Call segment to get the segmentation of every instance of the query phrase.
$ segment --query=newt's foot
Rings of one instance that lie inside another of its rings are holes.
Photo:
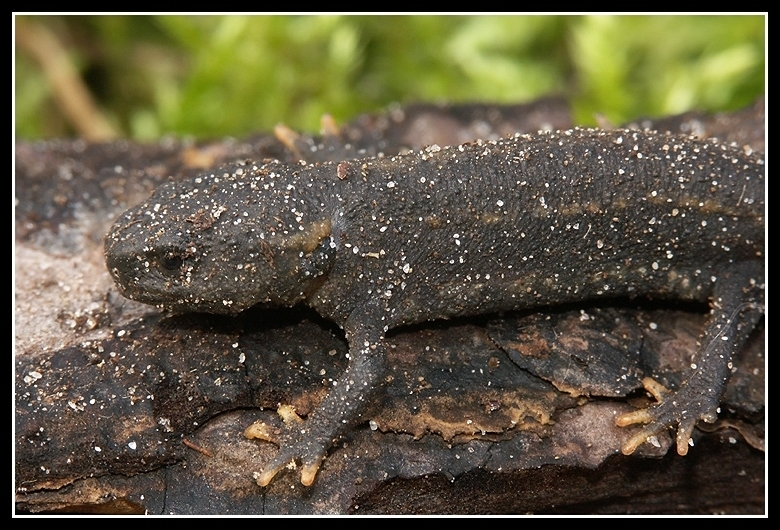
[[[616,418],[616,425],[623,427],[639,423],[647,423],[646,427],[632,437],[622,446],[621,451],[627,455],[631,454],[642,444],[649,441],[664,430],[677,424],[678,428],[676,440],[677,452],[681,455],[686,455],[690,444],[692,445],[691,436],[697,421],[701,419],[709,423],[714,422],[717,418],[717,409],[718,403],[713,403],[701,394],[690,396],[689,386],[685,386],[676,393],[671,392],[651,378],[647,377],[642,382],[644,387],[659,402],[652,407],[624,414]]]
[[[257,422],[246,429],[244,433],[245,438],[266,440],[280,446],[280,452],[265,467],[262,472],[254,473],[257,484],[262,487],[268,485],[279,472],[286,467],[290,469],[296,469],[296,458],[301,461],[301,483],[305,486],[310,486],[313,482],[327,450],[327,444],[314,439],[308,438],[304,420],[295,413],[294,407],[288,406],[280,406],[277,412],[284,422],[284,427],[280,430],[273,427],[263,422]]]

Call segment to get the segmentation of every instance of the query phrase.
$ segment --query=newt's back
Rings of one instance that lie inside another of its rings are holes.
[[[321,214],[330,221],[337,252],[327,280],[310,300],[324,314],[343,320],[369,296],[378,298],[385,307],[385,324],[394,325],[439,318],[606,297],[645,295],[706,301],[721,264],[764,259],[764,188],[762,159],[737,148],[711,142],[645,132],[576,130],[442,148],[434,147],[415,155],[340,164],[344,178],[337,197]],[[312,170],[320,180],[337,171],[335,166],[324,165]]]

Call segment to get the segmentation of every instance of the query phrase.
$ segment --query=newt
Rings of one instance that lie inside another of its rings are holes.
[[[289,421],[281,438],[279,452],[255,478],[264,487],[290,462],[301,461],[301,483],[311,485],[330,446],[348,425],[360,421],[362,407],[385,373],[385,333],[398,326],[426,321],[584,301],[639,297],[710,302],[711,311],[691,362],[692,373],[675,392],[649,408],[617,417],[618,425],[647,424],[621,448],[627,454],[659,432],[677,425],[677,452],[685,455],[696,421],[714,422],[734,352],[740,349],[763,315],[765,254],[764,162],[762,156],[740,147],[682,136],[625,130],[574,129],[445,147],[434,146],[404,155],[311,164],[243,163],[159,187],[147,201],[120,216],[104,241],[107,266],[122,295],[169,310],[236,314],[259,303],[271,307],[305,304],[343,328],[349,348],[348,368],[305,422]]]

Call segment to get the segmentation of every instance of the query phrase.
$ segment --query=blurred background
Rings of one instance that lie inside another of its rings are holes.
[[[75,136],[96,140],[122,137],[150,141],[166,134],[213,138],[270,130],[280,121],[295,130],[319,132],[321,115],[328,113],[340,124],[364,112],[382,111],[392,102],[473,102],[518,103],[549,95],[564,95],[571,103],[576,123],[593,125],[598,114],[615,124],[642,116],[659,116],[691,110],[720,111],[745,107],[765,91],[765,17],[761,15],[685,16],[625,16],[605,15],[549,16],[362,16],[340,15],[288,16],[41,16],[15,16],[14,83],[15,132],[17,140]]]

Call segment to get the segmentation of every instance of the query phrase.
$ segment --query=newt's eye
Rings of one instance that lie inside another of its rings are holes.
[[[160,254],[158,262],[161,267],[167,271],[176,272],[174,271],[179,271],[183,263],[183,259],[181,255],[173,251],[167,251]]]

